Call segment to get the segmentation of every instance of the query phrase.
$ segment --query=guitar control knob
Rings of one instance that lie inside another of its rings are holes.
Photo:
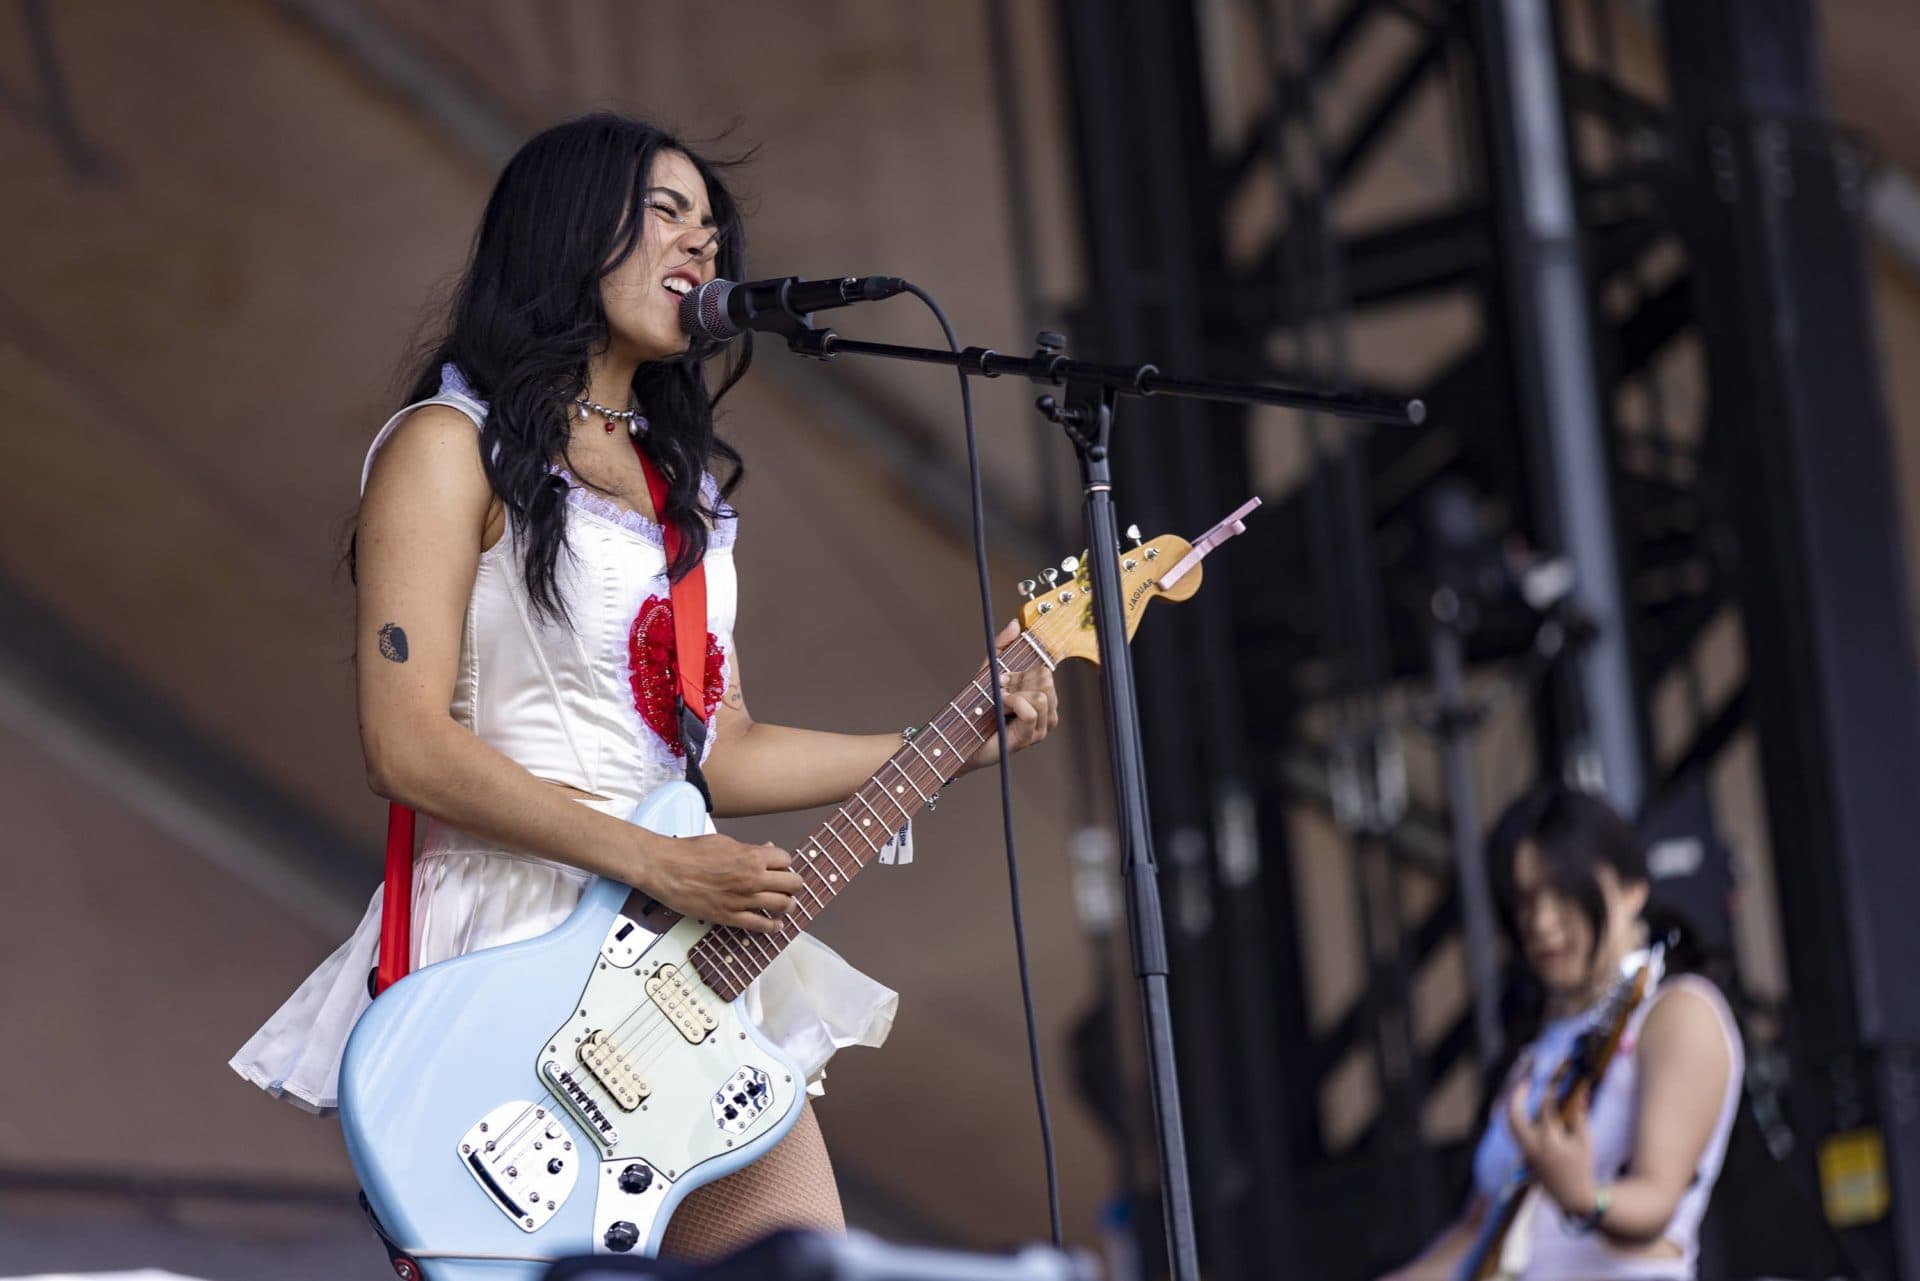
[[[723,1113],[724,1118],[730,1121],[734,1119],[738,1116],[738,1110],[734,1105],[729,1105],[724,1108]]]
[[[624,1253],[630,1251],[638,1244],[639,1232],[635,1224],[628,1221],[617,1221],[606,1230],[603,1240],[608,1249],[617,1253]]]
[[[645,1192],[651,1185],[653,1173],[649,1166],[639,1163],[633,1163],[625,1167],[618,1177],[618,1185],[623,1192],[637,1194]]]
[[[558,1174],[564,1169],[564,1161],[560,1158],[556,1157],[549,1160],[546,1167],[549,1173]]]

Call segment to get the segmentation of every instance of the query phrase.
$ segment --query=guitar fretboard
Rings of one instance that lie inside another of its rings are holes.
[[[984,665],[964,687],[829,818],[795,849],[793,869],[806,885],[776,933],[762,933],[725,926],[715,926],[690,949],[690,959],[700,979],[725,1000],[735,999],[875,857],[888,840],[935,797],[995,731],[992,696]],[[1053,663],[1037,641],[1025,631],[1000,652],[996,660],[1004,673],[1017,673]]]

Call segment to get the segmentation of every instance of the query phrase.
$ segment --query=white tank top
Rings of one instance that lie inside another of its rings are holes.
[[[673,728],[667,664],[673,640],[662,526],[578,484],[564,470],[555,470],[568,483],[567,547],[556,562],[556,578],[572,624],[540,618],[531,606],[521,570],[522,532],[510,518],[501,539],[481,554],[463,625],[459,663],[450,711],[456,720],[532,774],[616,801],[606,809],[623,815],[661,783],[685,776]],[[708,701],[717,701],[728,681],[737,598],[734,547],[737,517],[722,504],[711,476],[705,480],[708,502],[724,514],[711,534],[705,561],[709,640]],[[360,483],[363,493],[375,456],[407,414],[427,404],[450,405],[481,426],[488,408],[450,365],[443,368],[440,394],[402,409],[381,429],[368,452]],[[710,719],[706,750],[710,753],[718,730]]]
[[[1524,1277],[1529,1281],[1565,1281],[1571,1277],[1603,1281],[1687,1281],[1695,1276],[1699,1252],[1698,1230],[1723,1161],[1741,1093],[1745,1060],[1737,1026],[1718,988],[1701,977],[1685,975],[1664,983],[1654,999],[1643,1003],[1631,1019],[1620,1048],[1593,1099],[1589,1116],[1596,1178],[1603,1183],[1620,1177],[1630,1161],[1636,1139],[1639,1096],[1637,1045],[1643,1022],[1657,1001],[1680,989],[1698,994],[1715,1011],[1729,1053],[1729,1070],[1715,1124],[1691,1181],[1660,1237],[1682,1248],[1679,1257],[1663,1258],[1627,1252],[1600,1231],[1585,1231],[1544,1196],[1531,1217],[1532,1247]],[[1493,1108],[1473,1165],[1477,1192],[1494,1193],[1505,1181],[1518,1157],[1504,1115],[1504,1092]],[[1549,1023],[1529,1051],[1533,1055],[1528,1074],[1529,1106],[1536,1108],[1546,1084],[1565,1057],[1586,1018],[1582,1014]]]

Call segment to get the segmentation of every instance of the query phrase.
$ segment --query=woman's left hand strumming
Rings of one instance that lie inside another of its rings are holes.
[[[1001,678],[1002,700],[1007,719],[1006,736],[1009,750],[1018,752],[1043,740],[1059,722],[1059,701],[1051,669],[1042,664],[1028,670],[1006,673]],[[998,736],[993,734],[967,763],[964,772],[993,765],[999,760]],[[996,650],[1003,648],[1018,636],[1018,623],[1009,623],[995,639]]]
[[[1527,1117],[1524,1088],[1511,1090],[1506,1116],[1517,1147],[1539,1183],[1567,1214],[1579,1216],[1593,1212],[1597,1191],[1592,1145],[1587,1119],[1591,1095],[1583,1085],[1574,1093],[1570,1120],[1563,1121],[1555,1107],[1543,1107],[1539,1119]]]

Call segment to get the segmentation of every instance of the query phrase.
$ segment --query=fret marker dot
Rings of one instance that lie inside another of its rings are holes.
[[[933,751],[933,756],[938,756],[942,754],[942,749],[936,747]]]
[[[976,706],[973,710],[973,715],[978,716],[984,713],[984,707]]]
[[[862,819],[862,827],[871,827],[871,819]]]
[[[837,881],[838,877],[837,873],[827,873],[827,879],[830,883]]]
[[[902,794],[904,790],[903,786],[899,785],[896,785],[895,790],[896,794]]]

